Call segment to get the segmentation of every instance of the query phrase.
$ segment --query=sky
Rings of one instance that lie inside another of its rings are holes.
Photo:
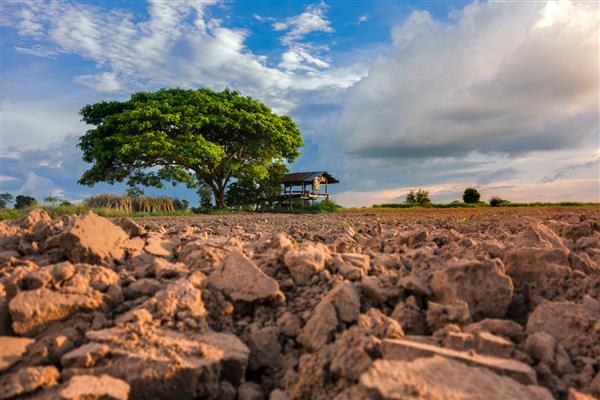
[[[348,207],[401,201],[412,187],[428,190],[434,203],[458,200],[466,187],[477,187],[485,201],[496,194],[511,201],[600,201],[600,3],[560,1],[337,1],[116,1],[5,1],[1,3],[0,191],[42,197],[55,196],[77,201],[97,192],[125,192],[125,185],[99,184],[91,188],[76,184],[86,166],[76,143],[89,127],[81,123],[78,112],[84,105],[104,100],[126,100],[135,91],[150,91],[165,87],[235,89],[260,100],[278,113],[291,116],[302,130],[305,142],[301,157],[289,167],[293,171],[327,170],[342,182],[330,188],[337,202]],[[147,189],[145,193],[178,196],[197,204],[197,194],[181,185],[160,190]]]

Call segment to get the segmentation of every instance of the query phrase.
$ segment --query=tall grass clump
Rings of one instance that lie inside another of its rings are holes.
[[[131,196],[125,195],[120,196],[113,194],[107,193],[91,197],[85,200],[85,204],[88,208],[97,209],[107,209],[130,213],[135,212],[148,213],[173,212],[182,210],[186,207],[177,199],[170,197]]]

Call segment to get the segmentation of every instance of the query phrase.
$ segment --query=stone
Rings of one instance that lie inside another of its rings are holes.
[[[502,319],[487,318],[480,321],[468,325],[463,328],[464,332],[474,333],[485,332],[489,332],[495,335],[500,335],[510,339],[516,342],[520,342],[524,336],[524,330],[522,326],[515,322],[510,320]]]
[[[466,351],[475,347],[475,338],[473,334],[462,332],[448,332],[444,338],[443,343],[444,347],[447,348],[460,351]]]
[[[100,307],[102,303],[102,298],[99,292],[92,292],[88,295],[74,294],[64,294],[55,292],[45,288],[41,288],[30,291],[19,292],[9,303],[9,311],[13,322],[12,329],[18,334],[27,336],[33,335],[41,330],[44,326],[50,322],[64,319],[77,312],[94,310]]]
[[[400,278],[399,285],[405,290],[416,295],[428,297],[432,295],[431,290],[424,280],[418,276],[414,274],[410,274]]]
[[[277,325],[281,332],[285,335],[289,337],[296,337],[299,333],[301,329],[301,322],[300,318],[296,315],[288,311],[286,311],[282,316],[277,319]]]
[[[426,316],[427,324],[432,332],[444,327],[446,324],[454,324],[463,325],[470,322],[470,315],[469,306],[465,301],[455,300],[448,304],[441,304],[429,301]]]
[[[38,389],[49,387],[56,385],[60,374],[58,370],[52,366],[44,366],[42,367],[26,367],[10,373],[6,374],[0,376],[0,400],[8,399],[13,397],[30,393]]]
[[[71,219],[61,232],[48,238],[44,244],[45,248],[56,248],[72,262],[80,262],[99,263],[103,261],[121,260],[124,256],[124,251],[121,244],[129,238],[125,231],[105,218],[100,217],[92,212],[88,212],[84,214]]]
[[[541,223],[535,223],[527,226],[525,230],[517,237],[516,241],[520,247],[527,247],[546,248],[550,249],[559,248],[567,250],[564,240],[557,235],[553,230]]]
[[[154,270],[154,274],[157,279],[172,279],[182,277],[186,275],[189,272],[184,263],[173,263],[161,257],[156,257],[153,261],[152,265]]]
[[[309,283],[315,275],[324,269],[326,263],[331,262],[331,255],[328,248],[322,244],[315,244],[311,242],[305,242],[297,249],[289,250],[284,257],[284,262],[290,273],[295,283],[299,285],[303,285]]]
[[[535,361],[544,363],[550,366],[554,365],[555,355],[556,341],[554,337],[543,331],[537,331],[527,336],[524,346],[525,352]]]
[[[6,370],[19,361],[26,351],[28,347],[36,341],[34,339],[6,336],[0,336],[0,372]]]
[[[276,389],[270,392],[269,400],[289,400],[289,398],[285,392],[283,390],[279,389]]]
[[[142,278],[136,280],[127,286],[123,290],[123,294],[126,299],[136,299],[140,297],[147,296],[151,296],[160,290],[163,285],[158,280],[151,278]]]
[[[479,332],[476,337],[475,349],[478,353],[491,356],[506,358],[510,358],[515,348],[514,343],[507,339],[492,334],[487,332]]]
[[[64,368],[77,367],[91,367],[99,360],[108,355],[110,349],[107,345],[99,343],[88,343],[67,353],[61,358],[61,363]]]
[[[510,277],[504,274],[504,268],[499,258],[483,261],[469,261],[452,263],[444,268],[433,273],[429,283],[433,295],[442,303],[449,303],[455,300],[461,300],[467,302],[472,316],[476,319],[487,317],[495,317],[500,318],[505,315],[511,302],[514,288]]]
[[[482,355],[472,352],[465,352],[448,349],[437,346],[404,339],[384,339],[382,349],[383,358],[387,360],[392,360],[411,361],[418,358],[427,357],[440,356],[472,366],[486,368],[497,374],[507,376],[521,383],[528,385],[532,384],[537,385],[536,373],[532,368],[525,364],[514,360]]]
[[[557,343],[561,343],[565,348],[569,352],[580,347],[586,347],[591,345],[593,341],[592,337],[588,333],[590,328],[600,319],[600,303],[590,297],[585,297],[581,303],[576,303],[568,301],[550,302],[552,301],[544,301],[538,305],[530,315],[527,322],[526,331],[528,335],[538,332],[545,332],[554,338]]]
[[[382,280],[375,276],[364,276],[361,280],[358,285],[363,295],[381,304],[384,304],[399,297],[400,293],[400,289],[394,286],[385,284]]]
[[[165,288],[157,292],[154,297],[154,316],[158,319],[164,321],[170,321],[176,318],[186,318],[199,319],[205,317],[207,314],[202,298],[201,290],[195,287],[191,282],[184,278],[170,284]]]
[[[224,333],[208,332],[198,335],[157,327],[150,321],[142,319],[137,321],[123,322],[114,327],[86,333],[87,339],[110,346],[110,357],[99,360],[93,367],[82,369],[72,368],[70,374],[90,374],[97,375],[106,374],[124,381],[130,385],[130,398],[170,399],[175,398],[203,398],[218,391],[221,381],[227,380],[236,386],[243,381],[248,363],[250,351],[246,345],[233,335]]]
[[[250,356],[250,369],[255,370],[262,367],[274,368],[279,366],[281,361],[281,346],[278,338],[279,330],[274,327],[267,327],[261,329],[255,330],[250,333],[250,337],[249,346],[251,351]]]
[[[326,301],[318,304],[302,330],[297,340],[304,346],[317,351],[330,342],[337,327],[338,322],[337,317],[336,310],[332,302]]]
[[[238,389],[238,400],[263,400],[264,394],[261,388],[258,384],[251,382],[244,382]]]
[[[331,301],[335,307],[338,320],[349,323],[356,321],[360,313],[360,298],[358,292],[353,284],[349,282],[342,282],[337,285],[327,293],[323,301]]]
[[[508,251],[504,257],[506,272],[511,278],[518,282],[528,282],[539,283],[551,278],[563,279],[571,274],[572,270],[569,266],[568,251],[563,249],[551,249],[527,247],[519,247],[512,250]]]
[[[144,236],[148,233],[145,228],[130,218],[126,217],[119,218],[115,218],[112,222],[119,226],[130,236]]]
[[[61,399],[68,400],[127,400],[129,397],[130,386],[122,380],[114,378],[108,375],[103,375],[98,376],[86,375],[77,375],[73,377],[67,382],[63,386],[58,392]]]
[[[401,301],[397,303],[390,315],[391,318],[399,322],[403,329],[407,334],[422,335],[426,334],[428,332],[428,328],[425,315],[416,303],[410,302],[409,303],[408,298],[406,302]]]
[[[334,260],[334,264],[337,268],[340,274],[344,275],[344,276],[348,275],[359,278],[369,273],[370,267],[370,260],[369,256],[365,254],[353,253],[342,253],[337,255]]]
[[[165,238],[160,234],[154,232],[150,232],[147,237],[146,242],[144,249],[147,253],[160,257],[168,258],[168,259],[173,257],[176,244]]]
[[[438,356],[428,358],[421,358],[409,361],[376,360],[368,371],[360,377],[360,386],[367,391],[368,398],[375,398],[384,400],[407,399],[453,400],[464,399],[518,399],[549,400],[553,399],[551,393],[545,388],[520,383],[507,377],[498,375],[487,369],[466,365],[457,361]]]
[[[235,251],[227,256],[216,270],[209,275],[207,282],[214,287],[222,291],[230,298],[234,301],[246,302],[248,303],[269,300],[278,300],[282,301],[286,298],[280,290],[277,281],[269,277],[250,260],[239,252]]]

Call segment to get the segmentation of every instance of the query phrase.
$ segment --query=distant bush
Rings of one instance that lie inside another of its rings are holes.
[[[481,196],[479,192],[474,188],[466,188],[464,192],[463,197],[463,201],[466,203],[478,203]]]
[[[498,196],[493,196],[490,200],[489,202],[491,207],[497,207],[501,206],[506,205],[511,202],[505,200]]]
[[[428,191],[419,189],[417,190],[411,190],[406,196],[405,204],[427,206],[432,203],[430,199],[429,200],[429,195]]]
[[[122,196],[110,194],[102,194],[85,199],[85,204],[88,208],[101,209],[107,209],[128,212],[142,212],[146,213],[161,212],[174,212],[184,209],[184,204],[177,199],[169,197],[157,197],[143,196],[135,197],[126,195]]]
[[[17,209],[23,209],[29,207],[36,206],[38,203],[36,199],[32,197],[24,195],[17,195],[15,199],[15,203],[14,208]]]

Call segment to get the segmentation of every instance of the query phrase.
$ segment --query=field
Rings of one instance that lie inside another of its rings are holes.
[[[561,399],[600,395],[600,207],[586,206],[437,209],[369,209],[310,215],[237,213],[233,214],[105,219],[94,214],[53,218],[39,209],[0,227],[0,398],[73,399],[81,398],[142,399],[397,399],[402,398]]]

